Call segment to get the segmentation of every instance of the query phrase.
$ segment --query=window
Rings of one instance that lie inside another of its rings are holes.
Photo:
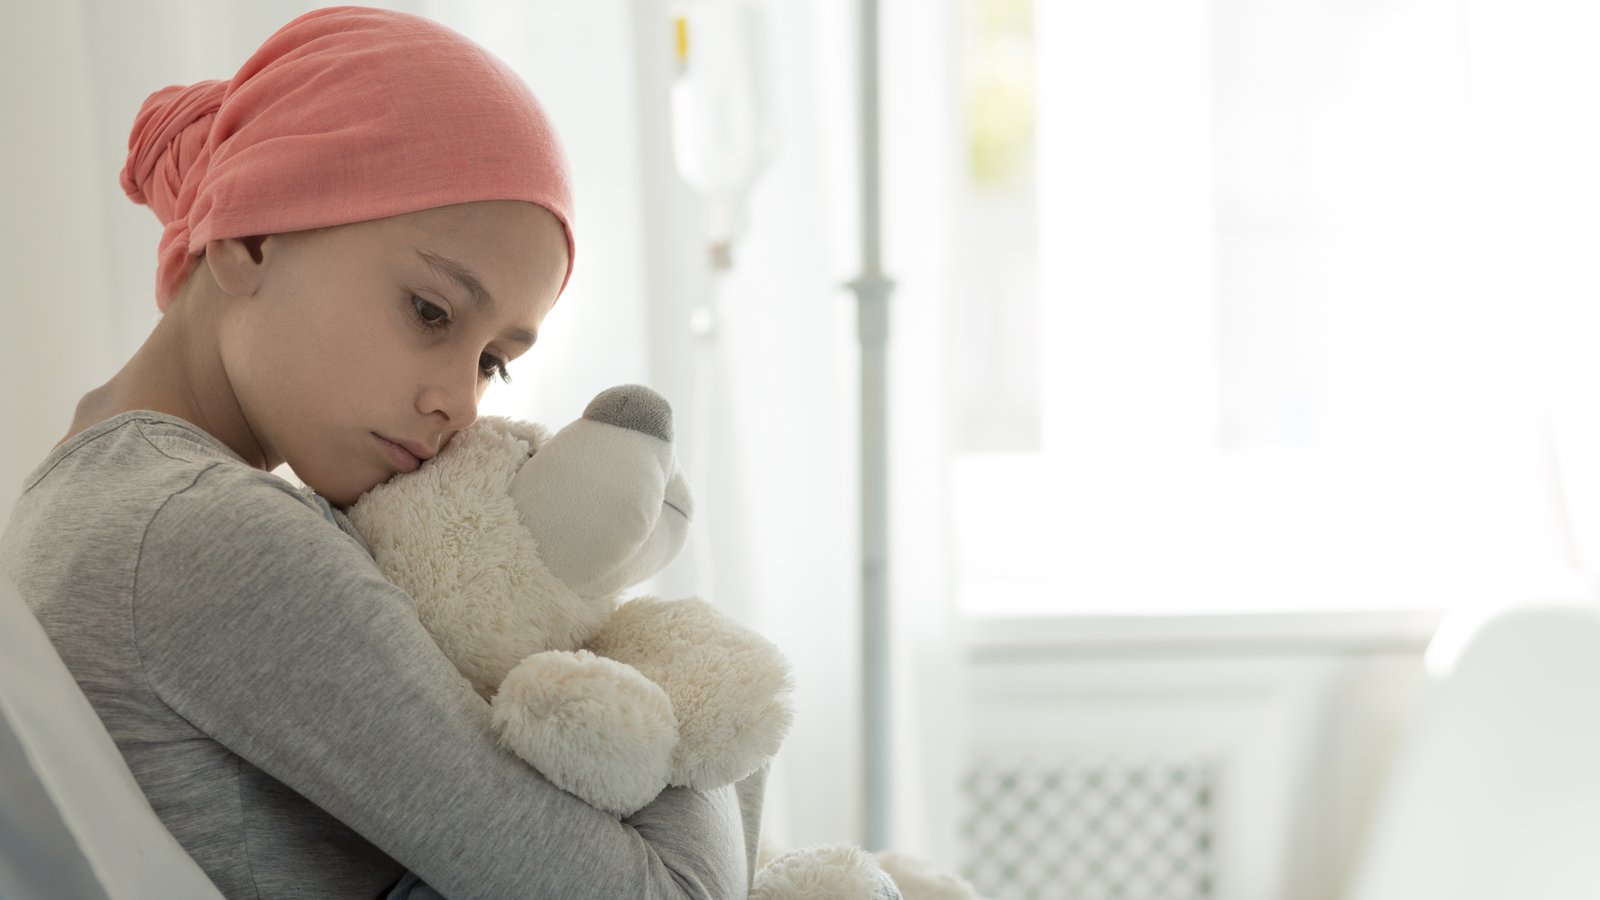
[[[966,144],[954,223],[957,246],[950,303],[951,487],[960,604],[968,613],[1111,613],[1420,608],[1584,592],[1570,541],[1569,488],[1553,446],[1538,334],[1560,322],[1497,287],[1491,268],[1515,268],[1504,220],[1490,215],[1507,178],[1493,160],[1495,73],[1538,61],[1539,42],[1510,43],[1485,57],[1486,24],[1444,0],[1351,5],[1330,0],[1287,6],[1266,0],[1061,1],[961,0],[958,30]],[[1545,219],[1518,231],[1547,249],[1562,240],[1559,224]],[[1579,269],[1552,291],[1600,303]]]

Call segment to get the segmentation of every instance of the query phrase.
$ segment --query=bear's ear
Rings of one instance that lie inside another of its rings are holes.
[[[674,441],[672,411],[669,402],[661,395],[648,387],[629,384],[607,389],[598,394],[585,409],[583,418],[652,436],[668,444]]]

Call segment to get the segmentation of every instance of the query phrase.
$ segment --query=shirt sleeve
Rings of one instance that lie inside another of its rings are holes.
[[[340,820],[448,897],[744,898],[750,883],[764,771],[742,786],[702,792],[673,788],[623,822],[560,790],[495,743],[489,707],[454,669],[418,622],[411,598],[383,578],[363,548],[272,475],[232,466],[214,466],[165,503],[146,529],[134,584],[134,630],[145,673],[153,689],[185,720]]]

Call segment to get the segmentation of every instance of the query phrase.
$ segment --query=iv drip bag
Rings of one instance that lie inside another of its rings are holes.
[[[697,0],[678,5],[673,12],[676,47],[676,73],[670,96],[675,162],[686,183],[713,202],[713,223],[714,239],[731,240],[743,226],[738,217],[743,195],[751,187],[772,152],[774,141],[767,76],[762,67],[768,57],[765,45],[765,11],[760,0]]]

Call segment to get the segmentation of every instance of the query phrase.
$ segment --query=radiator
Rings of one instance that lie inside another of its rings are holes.
[[[961,778],[960,837],[964,852],[963,873],[984,896],[1002,900],[1197,900],[1215,896],[1216,764],[1202,760],[1062,762],[1023,758],[977,760]]]
[[[1426,683],[1420,660],[1426,632],[1383,620],[1318,618],[1166,620],[977,623],[960,715],[929,718],[959,724],[957,747],[929,786],[948,813],[939,848],[985,896],[1000,900],[1200,900],[1339,900],[1393,742]],[[925,747],[944,746],[939,735],[922,737]]]

